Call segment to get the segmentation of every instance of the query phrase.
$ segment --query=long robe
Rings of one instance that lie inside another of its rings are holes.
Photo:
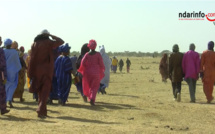
[[[72,69],[73,74],[76,74],[77,70],[76,66],[77,58],[76,56],[72,56],[74,57],[70,57],[70,58],[72,62],[72,66],[73,70]]]
[[[71,86],[72,80],[71,73],[73,69],[72,67],[72,63],[71,59],[67,56],[61,56],[63,55],[59,56],[55,62],[55,72],[57,80],[58,96],[60,100],[61,100],[63,104],[64,103],[67,101],[69,94]]]
[[[6,61],[7,71],[7,81],[5,87],[7,99],[5,100],[10,101],[12,101],[13,95],[15,90],[16,90],[18,82],[18,74],[21,68],[21,66],[18,53],[15,49],[4,49]]]
[[[84,56],[81,62],[81,65],[78,71],[83,75],[82,84],[83,88],[83,92],[85,96],[86,96],[94,103],[95,101],[97,92],[100,86],[100,82],[103,77],[104,77],[104,73],[105,67],[103,61],[103,60],[100,53],[96,52],[96,54],[92,55],[91,55],[88,53]]]
[[[118,61],[116,58],[113,58],[112,61],[112,69],[115,73],[117,71],[117,67]]]
[[[34,93],[38,93],[39,100],[38,101],[39,106],[37,110],[38,116],[47,116],[47,108],[46,103],[48,99],[51,90],[53,74],[54,72],[54,64],[53,49],[59,46],[65,42],[61,39],[57,37],[52,35],[52,38],[55,40],[50,40],[48,36],[44,34],[45,35],[39,35],[34,39],[34,43],[32,44],[29,64],[28,69],[28,76],[31,80],[31,85],[29,91],[29,92]]]
[[[190,50],[191,51],[186,52],[183,57],[182,65],[183,71],[185,75],[184,79],[185,77],[185,79],[190,78],[197,80],[198,79],[198,75],[200,70],[200,58],[198,53],[194,51]]]
[[[159,71],[162,77],[162,80],[165,81],[166,81],[166,80],[168,77],[168,66],[167,59],[168,61],[167,57],[167,53],[166,55],[165,53],[161,59],[159,66]]]
[[[18,80],[18,84],[13,96],[13,98],[22,98],[24,92],[25,80],[26,79],[25,75],[26,67],[27,69],[25,62],[23,58],[23,56],[20,57],[20,62],[22,67],[20,71],[19,72]]]
[[[120,58],[119,65],[119,69],[121,73],[124,65],[124,63],[122,59],[121,59]]]
[[[3,84],[3,80],[6,79],[7,79],[7,74],[6,65],[6,61],[4,52],[2,48],[0,48],[0,107],[1,111],[5,111],[6,109],[6,96],[5,85]]]
[[[111,61],[108,55],[106,54],[104,49],[100,49],[100,51],[103,61],[105,68],[104,77],[101,81],[100,83],[102,84],[106,84],[105,85],[107,88],[109,86],[110,76]]]
[[[205,94],[208,101],[209,103],[213,98],[212,93],[213,95],[213,89],[215,78],[215,52],[213,51],[207,50],[203,52],[201,56],[201,63],[200,70],[203,71],[204,75],[202,80],[203,84],[203,89]]]
[[[181,82],[183,78],[183,71],[182,66],[183,54],[179,52],[174,52],[170,55],[169,62],[169,78],[170,78],[172,82]]]
[[[30,59],[30,55],[28,55],[25,61],[26,65],[27,69],[28,67],[28,66]],[[30,86],[30,79],[27,75],[27,87],[29,90]]]
[[[129,59],[126,60],[127,69],[127,73],[129,73],[130,69],[130,67],[131,63]]]
[[[79,78],[79,82],[78,82],[75,84],[78,92],[80,92],[82,96],[84,96],[83,91],[82,81],[82,77],[80,75],[78,71],[77,72],[77,77]],[[84,56],[84,54],[82,55],[80,55],[77,60],[76,63],[76,69],[78,70],[80,68],[81,62]]]

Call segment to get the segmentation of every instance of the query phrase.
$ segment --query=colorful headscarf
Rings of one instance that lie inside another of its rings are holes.
[[[214,46],[214,42],[212,41],[211,40],[208,44],[208,50],[213,50]]]
[[[65,43],[65,44],[60,46],[59,49],[60,52],[69,52],[71,47],[67,44],[69,43]]]
[[[24,53],[25,51],[24,47],[22,45],[19,49],[20,51]]]
[[[195,50],[195,46],[192,42],[189,47],[190,50],[194,51]]]
[[[91,50],[95,50],[97,45],[96,41],[92,39],[91,41],[90,39],[88,46]]]
[[[4,40],[4,45],[5,47],[9,45],[12,45],[12,40],[8,38]]]

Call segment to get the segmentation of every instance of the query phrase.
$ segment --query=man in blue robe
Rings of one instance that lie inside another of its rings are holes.
[[[55,74],[57,79],[57,83],[58,91],[59,103],[64,106],[68,98],[72,82],[72,76],[71,76],[73,68],[72,67],[72,62],[70,58],[68,56],[70,52],[70,48],[67,42],[65,45],[60,46],[60,51],[63,53],[56,59],[55,64]]]
[[[6,99],[9,103],[10,108],[13,108],[12,101],[13,95],[17,87],[18,81],[18,74],[20,69],[22,68],[20,62],[18,52],[14,49],[10,49],[10,48],[12,44],[12,40],[10,39],[6,39],[4,42],[5,49],[4,50],[6,60],[7,74],[7,81],[5,86],[6,94]]]

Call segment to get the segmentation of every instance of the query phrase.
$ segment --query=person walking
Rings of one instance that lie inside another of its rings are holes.
[[[78,79],[76,83],[75,84],[78,91],[79,92],[80,92],[83,98],[83,101],[86,102],[87,102],[87,98],[84,94],[83,91],[83,87],[82,82],[83,84],[82,80],[82,76],[80,72],[77,70],[80,68],[81,64],[81,62],[86,53],[88,53],[90,50],[88,46],[88,43],[87,43],[83,44],[83,45],[81,49],[81,54],[78,58],[76,62],[76,70],[77,68],[76,78]]]
[[[7,110],[6,107],[6,95],[5,86],[7,79],[7,74],[6,65],[6,61],[5,57],[4,50],[0,47],[0,105],[1,115],[8,113],[11,110]],[[0,35],[0,46],[2,45],[2,40]]]
[[[212,41],[211,40],[208,44],[208,49],[203,52],[201,56],[200,74],[201,80],[202,78],[203,86],[203,90],[207,100],[207,103],[211,103],[211,102],[214,98],[212,94],[213,94],[213,90],[215,78],[215,57],[214,46],[214,42]]]
[[[112,60],[112,70],[115,74],[117,70],[118,60],[115,56],[114,56]]]
[[[15,107],[12,104],[13,95],[17,87],[18,83],[18,79],[19,71],[21,70],[22,66],[21,66],[18,53],[16,49],[11,49],[12,41],[12,40],[8,38],[4,41],[4,45],[6,49],[4,49],[5,56],[6,60],[7,74],[7,81],[5,86],[7,99],[8,103],[10,107],[11,108]]]
[[[83,78],[82,80],[83,86],[83,91],[85,96],[87,96],[90,101],[90,103],[93,107],[95,105],[96,95],[98,90],[100,86],[100,82],[104,76],[105,67],[103,61],[102,57],[100,53],[95,51],[97,44],[95,40],[90,40],[88,46],[89,47],[91,51],[88,53],[86,53],[81,62],[81,65],[79,69],[77,70],[82,74]]]
[[[103,62],[105,66],[105,73],[104,71],[105,75],[104,78],[100,81],[100,85],[99,92],[103,93],[101,94],[106,94],[106,93],[105,89],[109,86],[110,76],[111,61],[109,57],[105,51],[105,49],[104,45],[103,45],[99,47],[101,56],[102,56]]]
[[[179,48],[177,44],[176,44],[174,45],[173,46],[173,53],[170,55],[169,60],[169,77],[171,81],[172,87],[173,92],[174,100],[177,100],[179,103],[181,100],[181,83],[183,79],[183,71],[182,66],[183,54],[179,52]]]
[[[162,77],[162,82],[166,82],[165,83],[167,82],[168,74],[168,57],[166,53],[164,53],[161,59],[159,66],[159,71]]]
[[[18,80],[18,84],[16,89],[13,95],[13,98],[19,98],[21,103],[22,101],[23,103],[24,99],[23,97],[25,82],[25,78],[26,80],[25,74],[27,67],[25,62],[23,58],[24,54],[23,51],[24,47],[20,47],[19,55],[20,63],[22,67],[20,71],[19,70]]]
[[[31,53],[30,58],[31,56],[28,66],[28,77],[30,78],[31,82],[29,92],[38,94],[38,105],[37,113],[38,117],[43,118],[47,117],[47,103],[46,105],[51,90],[53,74],[54,72],[54,61],[53,48],[55,48],[59,46],[65,42],[60,38],[51,34],[46,30],[43,30],[40,34],[35,37],[34,42],[31,47]]]
[[[131,72],[130,71],[131,62],[129,58],[127,58],[126,63],[127,67],[126,65],[127,69],[127,73]]]
[[[122,59],[121,58],[119,62],[118,65],[119,63],[119,69],[121,73],[124,65],[124,63]]]
[[[200,69],[200,57],[198,53],[196,52],[195,51],[195,46],[192,42],[189,47],[189,51],[184,54],[182,62],[182,65],[184,76],[185,74],[184,78],[187,83],[189,87],[190,99],[191,99],[190,101],[191,103],[195,103],[196,101],[195,92],[196,94],[196,81],[198,80],[198,76]]]
[[[59,104],[64,105],[65,105],[68,98],[72,82],[72,76],[71,76],[73,68],[72,67],[72,62],[70,58],[69,57],[70,51],[70,47],[67,42],[66,44],[61,46],[60,49],[61,55],[56,59],[55,64],[55,74],[57,81],[58,96],[59,100]]]

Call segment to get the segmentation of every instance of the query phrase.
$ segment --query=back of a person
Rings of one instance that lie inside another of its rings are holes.
[[[77,71],[76,65],[77,59],[77,58],[78,57],[74,56],[70,58],[72,62],[73,73],[75,74]]]
[[[90,62],[87,63],[87,67],[86,72],[87,72],[92,75],[96,75],[100,73],[98,73],[99,71],[97,70],[100,70],[99,58],[97,57],[101,56],[100,53],[96,52],[96,54],[92,55],[91,56],[88,52],[86,55],[86,58],[90,59],[88,61]]]
[[[109,57],[105,52],[102,56],[103,62],[105,66],[105,75],[109,73],[110,71],[111,65],[111,61]]]
[[[54,59],[52,49],[52,45],[50,40],[46,39],[47,40],[41,40],[34,42],[33,46],[32,47],[32,53],[31,58],[33,59],[34,57],[34,61],[33,65],[35,69],[34,71],[35,75],[41,75],[41,76],[45,74],[51,78],[53,74],[54,68],[53,63],[54,65]]]
[[[64,79],[62,78],[66,75],[70,75],[72,73],[70,72],[65,72],[67,71],[66,68],[66,64],[68,64],[68,62],[71,62],[69,57],[67,56],[61,56],[63,55],[59,56],[56,60],[55,65],[56,76],[60,79]]]
[[[122,60],[120,60],[119,65],[122,67],[124,65]]]
[[[182,64],[183,54],[179,52],[174,53],[176,52],[172,53],[170,56],[170,63],[171,65],[169,66],[172,66],[172,80],[173,82],[177,82],[182,81],[183,75]]]
[[[197,77],[200,67],[199,68],[200,64],[199,54],[196,52],[191,50],[187,52],[184,55],[184,71],[187,71],[183,73],[185,73],[185,78],[195,78],[195,80],[198,76]]]
[[[131,66],[129,65],[131,64],[129,59],[127,59],[126,62],[127,66]]]
[[[17,72],[19,70],[16,70],[16,65],[15,67],[16,63],[17,62],[21,62],[18,60],[16,61],[17,57],[19,57],[18,52],[14,49],[4,49],[5,56],[7,67],[7,71],[13,71]],[[14,66],[11,66],[11,64],[14,64]]]
[[[36,49],[37,49],[38,53],[36,59],[37,57],[37,63],[40,64],[45,64],[50,63],[51,59],[52,61],[54,57],[53,58],[53,54],[51,50],[50,52],[51,48],[52,50],[51,41],[47,39],[48,40],[42,40],[38,41],[33,44],[34,46],[33,45],[33,50]]]
[[[202,58],[204,59],[200,61],[205,63],[200,63],[203,64],[203,68],[205,76],[206,75],[214,75],[215,73],[215,69],[214,71],[215,67],[215,52],[213,51],[207,50],[203,52],[201,58]]]
[[[112,65],[115,66],[117,65],[117,59],[115,57],[112,61]]]

